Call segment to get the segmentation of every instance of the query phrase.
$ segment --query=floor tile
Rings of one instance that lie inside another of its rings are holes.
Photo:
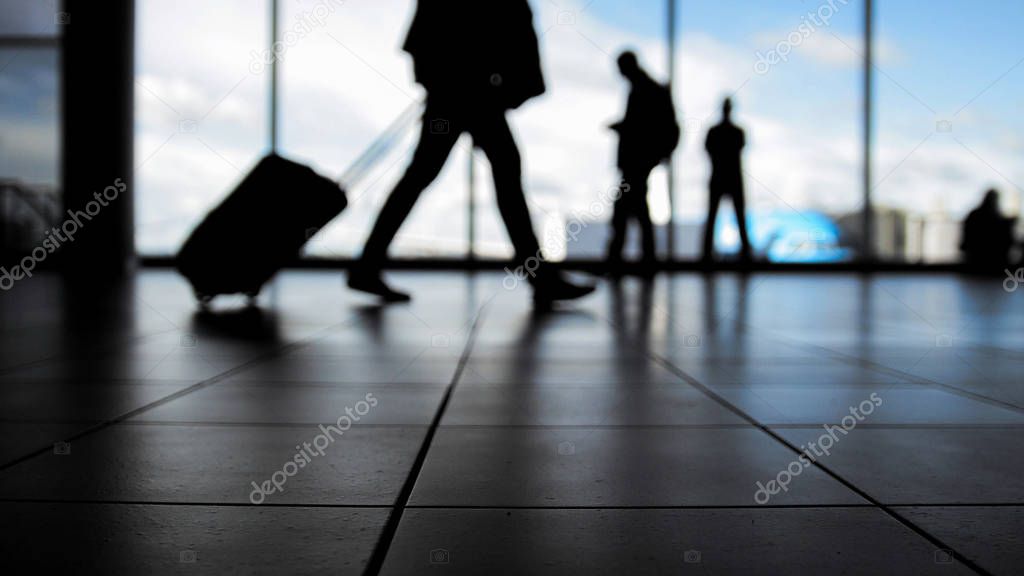
[[[442,425],[471,425],[504,426],[515,425],[546,426],[715,425],[743,425],[747,422],[694,388],[686,384],[662,385],[637,385],[599,387],[583,385],[539,386],[535,385],[477,386],[458,386],[447,409]]]
[[[0,436],[3,440],[0,444],[0,465],[21,457],[28,455],[38,450],[52,448],[55,443],[63,441],[75,434],[95,426],[100,422],[80,421],[65,421],[61,422],[45,421],[32,421],[18,422],[0,421]]]
[[[450,382],[457,368],[457,360],[424,359],[419,357],[390,360],[368,360],[364,358],[319,357],[315,358],[289,355],[254,365],[236,373],[226,380],[267,383],[304,382],[366,385],[371,384],[406,383],[419,384],[446,384]]]
[[[281,490],[264,497],[269,504],[392,505],[405,479],[423,437],[424,428],[352,428],[340,436],[332,432],[333,441],[315,438],[323,433],[316,427],[186,426],[140,424],[117,425],[73,442],[70,455],[45,454],[0,472],[0,498],[107,501],[205,503],[245,503],[261,499],[253,488],[271,479],[275,472],[284,470],[305,443],[325,445],[322,457],[317,451],[303,468],[291,467],[293,476],[279,475]]]
[[[933,424],[1024,425],[1024,413],[932,388],[917,386],[910,388],[904,386],[892,387],[882,385],[875,387],[765,387],[723,388],[718,391],[724,398],[762,423],[771,424],[793,424],[838,423],[845,417],[858,417],[858,422],[870,425],[893,424]]]
[[[1003,430],[963,428],[894,429],[855,428],[846,435],[836,432],[840,439],[820,461],[874,497],[888,504],[921,504],[1024,503],[1024,453],[1019,449],[1024,430],[1011,428]],[[799,445],[823,439],[824,430],[778,428],[777,432],[792,442]]]
[[[795,509],[557,510],[461,510],[407,509],[382,572],[387,575],[438,573],[455,574],[520,574],[543,575],[578,574],[610,575],[683,574],[745,575],[756,574],[831,574],[870,575],[973,574],[961,565],[935,565],[935,549],[929,542],[876,509],[866,508]]]
[[[192,385],[191,381],[145,383],[141,382],[128,382],[50,381],[33,381],[5,382],[0,385],[0,421],[91,421],[111,419],[181,391]]]
[[[0,503],[0,527],[5,535],[0,545],[5,564],[12,565],[12,559],[38,573],[159,574],[329,574],[361,575],[387,516],[388,509],[302,508],[236,506],[16,503]]]
[[[470,359],[460,377],[460,385],[479,386],[530,383],[536,385],[584,385],[605,386],[613,384],[672,384],[681,382],[679,377],[653,361],[646,359],[623,361],[606,357],[596,356],[590,359],[573,361],[539,360],[527,357],[516,357],[505,360],[481,359]]]
[[[759,482],[769,482],[797,456],[757,429],[666,429],[662,428],[640,429],[563,428],[553,429],[489,428],[440,429],[434,439],[410,501],[414,505],[445,506],[665,506],[688,505],[753,505]],[[785,494],[774,496],[773,504],[812,504],[863,503],[859,497],[815,468],[804,470]]]
[[[187,395],[143,413],[132,419],[139,421],[274,424],[289,423],[330,424],[362,403],[372,401],[372,409],[362,416],[355,414],[361,424],[428,426],[436,413],[446,386],[434,384],[384,384],[357,386],[311,385],[291,382],[275,384],[243,382],[222,382]]]
[[[1019,574],[1024,563],[1024,508],[1015,506],[1005,507],[989,507],[960,506],[956,507],[926,507],[898,508],[899,513],[938,538],[948,545],[993,574],[1010,576]]]

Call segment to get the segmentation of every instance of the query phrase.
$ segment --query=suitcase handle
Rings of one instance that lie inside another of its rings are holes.
[[[419,100],[408,106],[370,145],[344,172],[336,182],[343,188],[350,188],[360,181],[370,172],[383,156],[393,149],[402,135],[420,116],[424,107],[424,100]]]

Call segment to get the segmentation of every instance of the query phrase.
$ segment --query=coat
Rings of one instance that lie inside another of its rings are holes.
[[[502,109],[513,109],[546,90],[541,68],[538,41],[533,25],[533,16],[527,0],[418,0],[417,10],[403,47],[413,58],[416,81],[426,89],[429,96],[481,105],[495,105]]]

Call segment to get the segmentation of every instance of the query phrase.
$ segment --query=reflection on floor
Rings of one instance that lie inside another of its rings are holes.
[[[548,314],[531,314],[528,291],[505,289],[501,274],[395,273],[392,280],[417,295],[412,304],[381,308],[344,288],[335,272],[288,272],[275,281],[252,310],[230,298],[199,314],[184,283],[171,272],[146,271],[108,298],[84,298],[52,278],[37,277],[0,296],[3,323],[0,371],[0,516],[3,556],[43,567],[104,573],[561,574],[971,574],[1017,574],[1024,563],[1024,386],[1024,296],[1005,292],[999,282],[940,275],[681,275],[659,277],[652,285],[603,283],[595,297]]]

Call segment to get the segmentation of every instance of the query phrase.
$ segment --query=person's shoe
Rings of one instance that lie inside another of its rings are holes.
[[[534,284],[534,291],[533,298],[535,303],[539,305],[546,305],[558,301],[578,299],[591,293],[595,290],[595,286],[586,286],[573,283],[567,280],[558,274],[553,274],[543,279],[539,278]]]
[[[375,295],[379,297],[386,302],[405,302],[411,300],[411,295],[394,290],[385,283],[382,278],[379,271],[365,271],[351,270],[348,275],[347,285],[352,289]]]

